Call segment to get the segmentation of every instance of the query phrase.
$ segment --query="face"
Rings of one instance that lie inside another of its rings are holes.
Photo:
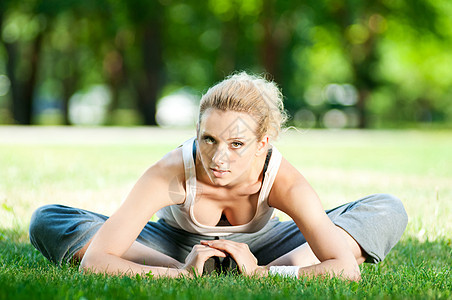
[[[252,117],[248,114],[231,111],[223,111],[215,109],[210,109],[205,111],[198,125],[198,142],[200,158],[203,168],[212,183],[222,186],[230,185],[241,182],[246,179],[258,157],[266,153],[268,138],[266,137],[258,141],[255,134],[257,125]]]

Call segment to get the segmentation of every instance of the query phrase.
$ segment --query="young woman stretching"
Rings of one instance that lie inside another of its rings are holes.
[[[388,194],[375,194],[325,212],[316,193],[299,171],[290,164],[271,143],[278,135],[285,118],[281,93],[275,84],[262,78],[242,73],[228,78],[209,89],[201,99],[196,138],[184,142],[182,146],[170,152],[148,169],[137,182],[119,209],[109,218],[89,211],[57,205],[49,205],[39,208],[33,215],[30,226],[30,241],[43,255],[56,264],[68,261],[73,258],[81,260],[81,269],[100,273],[121,274],[144,274],[151,271],[154,276],[174,277],[202,273],[204,264],[210,257],[233,257],[242,274],[262,276],[273,274],[297,277],[324,274],[354,280],[361,279],[358,265],[366,261],[376,263],[382,260],[400,238],[407,224],[407,216],[400,200]],[[281,222],[272,216],[275,207],[290,216],[294,221]],[[155,213],[160,217],[159,222],[148,222]]]

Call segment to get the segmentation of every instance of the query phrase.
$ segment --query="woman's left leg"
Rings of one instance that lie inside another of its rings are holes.
[[[269,264],[269,266],[275,265],[273,266],[291,265],[303,267],[308,266],[314,265],[320,263],[320,262],[310,247],[308,243],[304,243],[293,250],[276,259]],[[339,227],[337,227],[337,234],[343,236],[352,252],[353,253],[358,264],[362,264],[366,259],[367,255],[360,246],[346,231]]]
[[[389,252],[399,241],[407,225],[408,217],[402,202],[395,196],[388,194],[374,194],[356,201],[328,211],[326,212],[333,223],[347,233],[359,245],[366,255],[366,262],[377,263],[383,260]]]
[[[392,195],[384,194],[375,194],[330,210],[326,211],[327,215],[337,227],[338,233],[344,236],[358,263],[366,261],[376,263],[382,260],[398,241],[405,229],[407,222],[407,216],[401,201]],[[251,234],[231,235],[230,240],[247,243],[253,253],[258,259],[260,265],[294,265],[305,266],[315,264],[319,262],[296,225],[293,221],[280,222],[276,220],[271,220],[268,225],[258,232]]]

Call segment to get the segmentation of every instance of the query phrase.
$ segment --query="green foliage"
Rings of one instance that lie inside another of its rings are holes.
[[[96,84],[103,84],[109,87],[113,95],[109,109],[110,117],[119,109],[137,110],[142,116],[137,122],[153,123],[155,104],[158,97],[187,85],[202,93],[209,86],[236,70],[247,70],[253,72],[266,72],[280,84],[286,97],[286,107],[293,116],[302,107],[315,113],[318,126],[324,126],[322,119],[325,113],[332,108],[345,110],[346,107],[329,102],[325,94],[325,86],[332,83],[348,83],[356,87],[360,102],[355,106],[361,127],[392,127],[415,123],[452,125],[452,110],[449,104],[452,82],[451,62],[452,26],[450,19],[452,8],[448,0],[434,1],[421,0],[409,1],[291,1],[254,0],[245,1],[227,0],[202,2],[173,0],[149,1],[121,1],[111,0],[81,1],[39,0],[15,1],[3,0],[0,5],[0,26],[2,46],[0,50],[0,74],[7,74],[12,84],[9,94],[0,97],[0,123],[8,122],[22,108],[18,103],[28,102],[18,90],[26,91],[26,95],[34,95],[35,107],[55,107],[62,112],[61,122],[69,123],[67,107],[71,96]],[[32,56],[39,60],[39,66],[30,64]],[[313,95],[321,101],[313,104],[310,100]],[[24,85],[25,80],[37,77],[35,86],[32,80]],[[111,117],[105,122],[112,123],[116,118]],[[349,122],[349,127],[355,126],[354,122]],[[34,122],[42,119],[35,116]],[[42,37],[42,43],[35,42]]]

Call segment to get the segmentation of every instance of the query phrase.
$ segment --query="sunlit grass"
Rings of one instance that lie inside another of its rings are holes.
[[[392,193],[403,201],[409,216],[408,227],[400,242],[382,264],[362,266],[363,279],[359,284],[321,279],[295,281],[275,278],[253,280],[242,277],[218,277],[193,279],[157,280],[146,278],[127,278],[80,274],[76,267],[66,266],[62,268],[52,267],[28,242],[27,230],[31,214],[39,206],[50,203],[59,203],[88,209],[109,215],[116,209],[135,181],[146,168],[190,136],[194,131],[181,131],[146,129],[86,129],[60,131],[60,129],[0,127],[0,299],[7,298],[114,298],[211,299],[214,287],[217,299],[268,298],[281,299],[307,297],[313,298],[374,297],[451,298],[452,234],[451,210],[452,206],[452,132],[382,131],[331,131],[315,130],[285,133],[276,144],[285,157],[301,171],[320,195],[326,209],[374,193]]]

